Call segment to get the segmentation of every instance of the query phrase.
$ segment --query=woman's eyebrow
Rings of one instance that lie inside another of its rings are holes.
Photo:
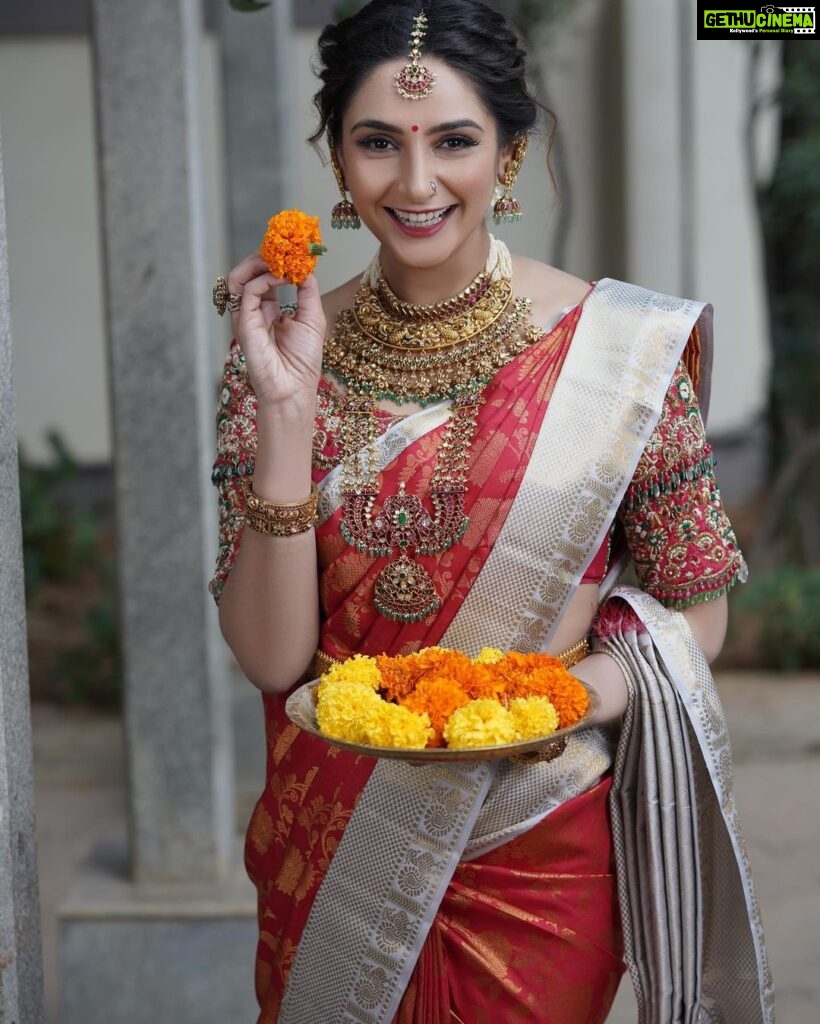
[[[471,128],[481,132],[485,131],[479,124],[469,119],[462,119],[442,123],[429,129],[426,134],[431,135],[467,128]],[[362,119],[352,126],[351,131],[363,128],[400,135],[404,134],[404,128],[374,119]]]

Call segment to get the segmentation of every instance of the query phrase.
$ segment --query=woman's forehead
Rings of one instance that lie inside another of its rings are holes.
[[[436,74],[436,81],[429,96],[419,100],[409,100],[401,96],[396,87],[395,76],[407,63],[406,58],[388,61],[372,70],[361,82],[344,113],[344,128],[349,130],[360,121],[377,121],[407,130],[427,131],[438,125],[455,121],[470,120],[486,131],[492,127],[492,117],[483,104],[473,84],[443,61],[430,56],[425,58],[425,65]]]

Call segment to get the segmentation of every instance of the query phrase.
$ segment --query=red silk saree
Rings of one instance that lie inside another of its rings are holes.
[[[608,783],[604,782],[572,805],[559,809],[558,818],[461,867],[450,886],[397,1015],[396,1024],[430,1024],[461,1019],[466,1023],[495,1019],[563,1024],[604,1020],[622,972],[607,801]],[[339,536],[340,510],[323,523],[317,532],[323,614],[322,650],[339,659],[355,653],[406,653],[438,642],[484,562],[514,500],[582,309],[571,310],[541,341],[506,366],[489,386],[473,449],[466,509],[471,523],[463,540],[444,554],[420,558],[433,577],[443,603],[440,612],[422,623],[400,624],[378,615],[372,605],[373,580],[385,562],[351,549]],[[259,938],[255,983],[261,1009],[259,1024],[274,1024],[295,951],[315,896],[358,797],[373,768],[373,761],[315,741],[286,721],[283,697],[264,695],[268,751],[267,784],[248,825],[245,853],[246,867],[259,892]],[[424,493],[434,468],[440,427],[410,446],[391,464],[381,486],[389,494],[403,481],[411,492]],[[324,421],[319,434],[332,450],[333,441]]]
[[[421,624],[400,625],[378,616],[372,606],[372,582],[384,563],[351,549],[339,536],[340,510],[330,501],[317,531],[323,609],[322,650],[338,659],[356,653],[404,653],[441,641],[468,649],[463,642],[466,604],[471,606],[471,622],[501,623],[509,605],[521,629],[522,648],[540,642],[602,542],[608,549],[617,512],[615,548],[625,539],[646,590],[674,608],[725,590],[739,577],[743,565],[711,475],[710,455],[691,382],[698,379],[688,354],[701,348],[697,325],[699,307],[611,282],[592,291],[596,313],[574,346],[571,371],[561,376],[583,310],[589,301],[566,314],[555,328],[496,375],[488,389],[472,451],[466,510],[470,527],[461,542],[440,556],[421,558],[442,597],[442,610]],[[519,830],[484,829],[489,839],[458,863],[427,922],[426,938],[397,989],[394,1018],[399,1024],[525,1020],[543,1024],[604,1021],[623,969],[607,794],[610,748],[587,760],[586,781],[544,810],[537,785],[518,793],[537,798]],[[307,737],[286,721],[282,696],[264,696],[268,740],[267,784],[247,828],[246,867],[259,892],[259,939],[256,984],[264,1024],[280,1019],[280,1004],[299,949],[298,1021],[325,1020],[327,1011],[312,1014],[317,983],[333,1001],[338,974],[319,975],[326,961],[306,952],[322,918],[312,910],[344,835],[379,845],[379,827],[345,831],[376,764]],[[229,572],[242,533],[242,475],[252,470],[255,403],[235,349],[230,358],[219,416],[220,455],[213,479],[222,485],[222,545],[213,594]],[[385,459],[382,490],[424,493],[434,465],[441,420]],[[501,552],[518,560],[518,574],[540,565],[533,619],[520,618],[509,572],[503,587],[483,567]],[[320,394],[316,462],[332,465],[335,414],[333,392]],[[355,977],[357,1007],[376,1005],[370,989],[385,991],[378,967],[365,965]],[[564,399],[546,439],[538,437],[560,375]],[[523,524],[535,540],[535,547],[504,546]],[[556,436],[564,437],[545,475],[544,454]],[[530,461],[536,469],[526,502],[519,497]],[[541,544],[541,509],[554,540]],[[324,943],[344,958],[348,942]],[[349,903],[336,897],[335,913],[345,915]],[[391,931],[389,917],[381,921],[381,939]],[[598,421],[596,437],[588,429],[592,416]],[[625,875],[619,847],[619,884]],[[658,369],[647,374],[648,354]]]

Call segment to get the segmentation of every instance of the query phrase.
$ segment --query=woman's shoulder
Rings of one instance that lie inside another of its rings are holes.
[[[513,287],[516,295],[530,298],[532,302],[530,317],[535,324],[547,328],[555,321],[556,315],[565,309],[576,305],[582,301],[589,291],[591,283],[540,261],[523,256],[513,255]]]
[[[326,319],[328,335],[332,332],[339,314],[342,310],[352,306],[363,275],[359,274],[332,290],[322,295],[322,304]]]

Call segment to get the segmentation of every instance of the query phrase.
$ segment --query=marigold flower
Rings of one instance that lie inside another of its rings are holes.
[[[509,710],[514,720],[517,732],[517,739],[522,740],[535,739],[552,734],[558,728],[559,717],[555,708],[546,697],[530,697],[528,698],[514,698],[509,705]]]
[[[269,220],[267,229],[259,250],[261,256],[274,276],[285,279],[295,285],[301,285],[315,269],[318,256],[327,251],[322,242],[318,218],[310,216],[299,210],[294,209],[281,212]]]
[[[399,700],[411,693],[423,678],[447,678],[460,683],[468,678],[473,668],[469,658],[460,652],[437,647],[427,647],[416,653],[396,657],[378,656],[376,660],[382,676],[382,688],[387,700]]]
[[[474,664],[495,664],[504,657],[504,653],[501,649],[488,647],[483,647],[474,660]]]
[[[378,690],[382,683],[381,676],[375,658],[358,654],[344,662],[333,665],[322,675],[316,695],[321,698],[324,692],[331,686],[353,682],[365,683],[374,690]]]
[[[555,679],[550,689],[549,699],[554,706],[559,716],[560,728],[566,728],[575,724],[586,715],[589,709],[589,696],[586,690],[571,674],[567,673],[566,679]]]
[[[410,710],[420,714],[425,712],[435,733],[433,746],[443,746],[443,731],[448,719],[456,709],[468,703],[470,698],[458,683],[450,679],[438,677],[439,678],[423,678],[418,684],[413,692],[400,699],[399,703]]]
[[[451,716],[444,730],[444,738],[450,748],[459,749],[513,743],[516,738],[516,727],[514,718],[510,712],[495,700],[489,699],[473,700],[455,711]]]
[[[495,664],[490,663],[474,664],[468,680],[465,684],[466,691],[471,699],[490,699],[501,700],[505,697],[506,685],[504,678],[495,671]]]
[[[433,731],[430,725],[430,718],[425,714],[418,714],[404,707],[377,699],[375,704],[369,705],[362,716],[360,724],[364,738],[362,742],[375,746],[402,749],[424,749],[433,737]]]
[[[359,744],[368,742],[365,721],[368,713],[380,707],[383,703],[376,692],[367,683],[357,682],[340,683],[337,679],[337,683],[328,686],[317,702],[316,711],[317,724],[322,733],[331,738]]]

